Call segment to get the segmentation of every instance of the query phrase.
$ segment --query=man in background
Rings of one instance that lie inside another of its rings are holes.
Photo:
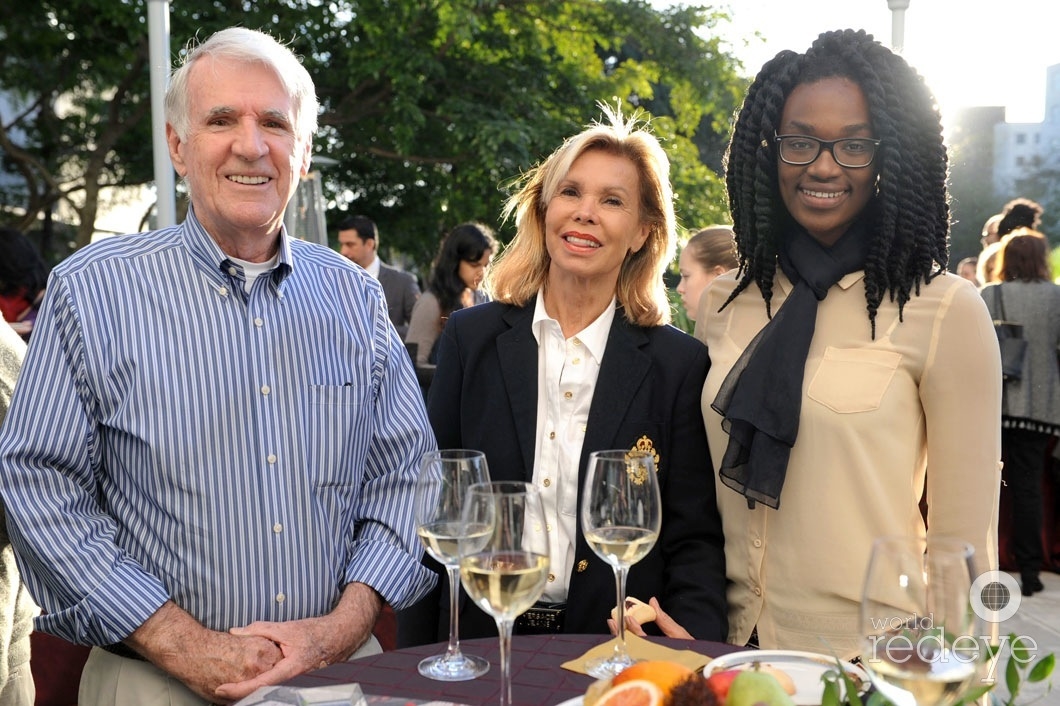
[[[341,254],[359,265],[380,281],[387,303],[389,316],[403,341],[406,334],[411,316],[413,306],[420,294],[418,283],[413,275],[386,264],[377,255],[378,234],[376,224],[365,215],[353,215],[341,221],[338,227],[338,234]]]
[[[152,232],[110,238],[81,249],[54,269],[0,440],[0,482],[11,538],[25,582],[44,610],[35,627],[78,644],[93,645],[80,680],[79,706],[203,705],[229,702],[329,663],[381,650],[371,632],[385,601],[398,609],[414,602],[434,586],[415,532],[413,492],[420,457],[436,447],[408,354],[393,332],[379,283],[329,248],[292,238],[283,226],[283,213],[310,161],[319,105],[311,78],[292,51],[259,31],[231,27],[189,47],[166,92],[166,138],[174,167],[188,187],[190,206],[184,223]]]

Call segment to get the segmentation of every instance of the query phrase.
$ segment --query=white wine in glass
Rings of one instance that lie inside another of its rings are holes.
[[[458,619],[459,565],[459,539],[464,531],[483,537],[488,529],[485,525],[467,526],[463,525],[462,510],[467,491],[473,484],[489,481],[486,459],[482,452],[462,449],[450,449],[429,452],[423,456],[416,487],[414,503],[418,534],[428,554],[446,567],[449,585],[450,610],[449,641],[446,653],[423,659],[417,668],[422,676],[441,681],[465,681],[487,673],[490,663],[481,657],[463,654],[460,649]]]
[[[476,529],[462,533],[459,541],[460,553],[460,579],[465,590],[476,605],[495,619],[499,636],[501,672],[500,706],[511,706],[511,641],[515,617],[529,609],[540,597],[546,584],[549,568],[549,553],[547,539],[543,532],[532,526],[534,519],[543,517],[542,501],[538,489],[531,484],[519,482],[494,482],[474,485],[469,490],[464,509],[464,526]],[[489,528],[485,533],[477,530],[481,527]]]
[[[978,618],[970,606],[970,591],[974,570],[972,547],[963,541],[933,538],[925,548],[922,540],[906,537],[883,537],[874,543],[865,582],[861,607],[861,619],[864,639],[861,657],[878,691],[899,706],[947,706],[953,703],[968,689],[979,672],[980,655],[984,654]]]
[[[621,450],[596,451],[590,454],[584,488],[582,493],[581,524],[584,537],[595,553],[612,566],[615,574],[617,603],[617,638],[613,653],[607,657],[591,660],[586,665],[587,674],[597,678],[607,678],[615,675],[633,663],[625,645],[625,584],[629,568],[647,555],[656,543],[661,528],[661,497],[653,455],[644,452]]]

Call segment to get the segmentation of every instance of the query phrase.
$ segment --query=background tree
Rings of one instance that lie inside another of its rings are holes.
[[[954,271],[957,264],[963,258],[978,255],[982,248],[980,240],[983,225],[988,218],[1000,210],[1005,200],[995,196],[993,189],[993,125],[1004,120],[1004,108],[992,107],[979,107],[961,111],[947,140],[949,149],[950,165],[949,187],[951,199],[951,217],[950,270]]]
[[[323,170],[332,210],[364,211],[380,224],[382,245],[409,253],[416,262],[429,261],[440,235],[458,222],[475,218],[498,226],[503,240],[511,235],[511,225],[496,222],[510,181],[600,114],[597,101],[622,102],[627,111],[639,106],[648,112],[674,163],[674,180],[683,219],[692,224],[725,217],[723,193],[717,174],[708,168],[695,139],[728,134],[728,120],[743,91],[735,59],[719,50],[718,41],[702,38],[723,16],[699,7],[658,11],[645,2],[534,2],[467,0],[429,3],[364,2],[342,6],[328,22],[317,44],[305,54],[325,64],[314,73],[325,109],[318,149],[339,164]]]
[[[339,211],[365,212],[379,222],[384,249],[397,249],[419,264],[430,260],[439,235],[456,223],[473,218],[496,224],[506,184],[599,114],[598,100],[647,110],[671,157],[681,219],[691,227],[726,218],[722,186],[716,173],[730,118],[746,83],[737,76],[739,65],[709,33],[725,16],[702,6],[658,10],[642,0],[532,2],[521,0],[374,0],[321,3],[311,0],[185,0],[171,6],[171,44],[175,55],[192,35],[203,36],[233,23],[274,32],[302,55],[317,84],[323,109],[316,153],[338,163],[321,167],[330,216]],[[0,19],[0,130],[0,218],[26,230],[58,208],[72,214],[78,247],[91,239],[103,189],[152,181],[146,0],[45,0],[10,5]]]

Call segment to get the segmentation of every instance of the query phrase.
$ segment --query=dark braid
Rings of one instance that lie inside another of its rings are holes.
[[[863,31],[842,30],[821,34],[805,54],[783,51],[764,65],[750,87],[736,119],[726,159],[726,180],[740,265],[740,280],[722,309],[753,281],[760,287],[769,315],[778,244],[789,217],[778,192],[776,147],[773,139],[787,98],[796,86],[834,77],[847,78],[861,87],[867,101],[875,135],[881,142],[873,167],[878,171],[877,194],[867,207],[865,218],[873,239],[865,267],[866,310],[874,338],[876,314],[885,294],[898,303],[900,319],[906,302],[948,265],[949,210],[946,191],[947,161],[939,113],[933,96],[915,69]]]

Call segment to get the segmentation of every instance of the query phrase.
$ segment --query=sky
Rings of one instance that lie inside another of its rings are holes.
[[[1005,106],[1007,122],[1042,122],[1047,66],[1060,64],[1060,0],[910,0],[905,14],[903,55],[925,79],[937,97],[946,124],[956,110],[972,106]],[[892,15],[886,0],[683,0],[683,4],[710,4],[729,9],[732,23],[721,23],[717,29],[737,57],[743,61],[747,75],[754,75],[764,62],[785,48],[803,52],[822,31],[845,28],[864,29],[889,47],[892,41]],[[657,5],[674,4],[665,0],[654,0]],[[755,39],[756,30],[763,38]]]

